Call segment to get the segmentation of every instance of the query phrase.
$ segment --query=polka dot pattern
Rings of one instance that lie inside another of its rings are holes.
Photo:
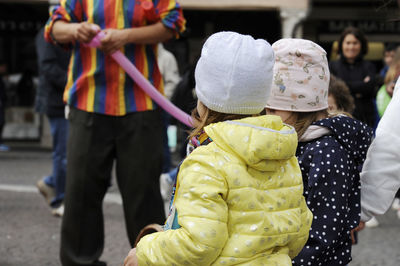
[[[294,260],[292,265],[347,265],[351,260],[351,244],[350,231],[359,224],[360,216],[360,179],[359,172],[361,168],[371,141],[372,131],[369,127],[358,121],[345,116],[338,116],[318,121],[312,124],[329,128],[332,133],[307,142],[300,142],[297,151],[297,155],[302,173],[304,186],[304,194],[308,205],[314,216],[309,238],[304,248]]]

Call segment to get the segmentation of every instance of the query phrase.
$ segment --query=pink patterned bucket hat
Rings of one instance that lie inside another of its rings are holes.
[[[330,73],[329,72],[328,62],[325,50],[318,45],[311,41],[302,39],[281,39],[273,44],[272,47],[275,53],[275,64],[273,70],[273,79],[270,97],[268,99],[266,107],[277,110],[300,112],[310,112],[322,110],[328,108],[328,93]]]

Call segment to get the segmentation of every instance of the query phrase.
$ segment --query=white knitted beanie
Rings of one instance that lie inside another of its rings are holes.
[[[198,99],[211,110],[223,113],[236,114],[256,114],[261,112],[264,108],[270,93],[272,81],[274,58],[274,53],[270,45],[267,41],[260,39],[256,40],[247,35],[243,35],[233,32],[220,32],[214,34],[208,38],[202,49],[201,56],[196,66],[195,72],[196,92]]]

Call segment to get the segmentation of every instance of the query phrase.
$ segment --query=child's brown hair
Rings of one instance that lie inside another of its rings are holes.
[[[204,109],[204,113],[203,117],[200,117],[197,108],[194,108],[191,115],[195,126],[193,130],[190,133],[188,138],[190,139],[195,136],[199,134],[203,129],[205,127],[210,124],[224,121],[229,120],[236,120],[252,116],[257,116],[255,115],[250,115],[230,114],[217,112],[210,109],[200,102]]]
[[[299,140],[303,135],[307,129],[313,122],[318,121],[321,117],[325,118],[330,116],[326,108],[324,110],[312,112],[296,112],[297,116],[296,122],[295,122],[293,126],[295,129],[297,133]]]
[[[332,95],[334,98],[339,111],[347,113],[350,115],[352,114],[355,108],[354,100],[352,96],[348,87],[344,81],[339,78],[338,78],[331,74],[329,86],[329,95]]]

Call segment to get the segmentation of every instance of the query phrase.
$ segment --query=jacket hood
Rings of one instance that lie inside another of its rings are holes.
[[[286,160],[295,156],[297,145],[297,135],[295,129],[288,125],[284,124],[279,116],[267,115],[252,117],[239,120],[230,121],[226,121],[209,125],[204,130],[216,145],[235,154],[249,165],[250,167],[260,171],[275,171],[277,166],[273,161]]]
[[[358,164],[362,164],[364,160],[371,141],[373,135],[373,131],[370,127],[363,123],[359,121],[343,115],[332,117],[320,120],[313,123],[313,125],[316,125],[328,128],[331,132],[331,133],[339,143],[349,151],[350,151],[356,160]]]

